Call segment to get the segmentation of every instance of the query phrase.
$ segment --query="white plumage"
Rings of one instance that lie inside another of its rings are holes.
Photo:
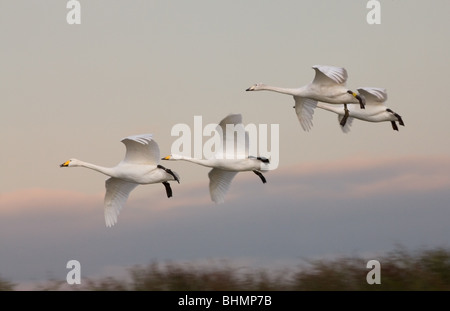
[[[385,103],[388,97],[387,94],[386,89],[382,88],[369,87],[357,88],[358,93],[366,99],[366,109],[362,110],[352,106],[348,106],[349,116],[344,124],[343,120],[345,113],[344,105],[332,105],[325,103],[318,103],[316,107],[336,113],[338,116],[338,120],[341,125],[341,129],[345,133],[349,132],[354,119],[370,122],[391,122],[393,130],[399,131],[396,122],[403,126],[405,125],[401,116],[387,107]]]
[[[77,159],[71,159],[60,165],[62,167],[73,167],[80,166],[95,170],[111,177],[105,181],[106,191],[104,201],[104,211],[106,226],[110,227],[117,223],[117,218],[121,210],[125,204],[131,191],[140,184],[144,184],[163,183],[168,197],[172,197],[172,191],[168,182],[174,180],[179,182],[179,178],[178,174],[158,164],[160,160],[160,153],[159,146],[153,138],[153,134],[145,134],[126,137],[121,140],[126,146],[126,153],[124,158],[119,164],[112,168],[104,167],[81,161]]]
[[[239,172],[248,171],[252,171],[262,179],[263,183],[267,182],[261,172],[268,169],[268,160],[260,157],[253,157],[249,155],[249,139],[248,134],[244,129],[242,122],[242,118],[241,114],[230,114],[221,121],[218,126],[218,132],[221,133],[221,144],[214,156],[208,159],[199,159],[173,154],[162,159],[165,160],[179,160],[186,161],[213,168],[208,174],[209,180],[209,187],[211,200],[216,203],[223,203],[227,192],[235,175]],[[239,139],[234,137],[234,128],[245,134],[244,140],[239,141]],[[226,127],[230,125],[233,127]]]
[[[347,104],[359,104],[360,108],[364,108],[364,98],[345,87],[348,75],[345,68],[330,66],[317,65],[312,67],[315,71],[315,76],[312,82],[299,88],[286,88],[271,86],[259,83],[250,87],[245,91],[252,91],[267,90],[294,96],[295,103],[295,110],[300,123],[302,127],[305,131],[309,131],[312,127],[312,118],[317,102],[325,102],[336,105]]]

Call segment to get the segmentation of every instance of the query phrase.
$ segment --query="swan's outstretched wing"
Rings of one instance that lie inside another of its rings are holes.
[[[344,116],[339,114],[338,115],[338,119],[339,125],[341,129],[344,133],[348,133],[350,130],[350,128],[354,119],[353,117],[348,117],[344,126],[341,126],[340,124]]]
[[[153,134],[143,134],[141,135],[130,136],[120,140],[125,144],[126,148],[126,153],[125,157],[123,161],[126,162],[136,164],[144,164],[155,165],[159,163],[160,157],[160,152],[158,144],[153,140]]]
[[[217,129],[222,135],[222,141],[220,146],[215,155],[216,158],[224,159],[230,159],[247,158],[249,150],[249,136],[247,131],[242,123],[242,114],[230,114],[221,121],[217,127]]]
[[[219,124],[220,127],[224,130],[227,124],[231,124],[235,125],[238,124],[242,124],[242,115],[240,114],[230,114],[223,119],[221,121]]]
[[[303,130],[308,131],[312,128],[313,124],[312,122],[314,111],[317,105],[317,101],[312,99],[294,96],[295,104],[295,110],[300,123],[303,129]]]
[[[211,199],[216,203],[223,203],[225,199],[226,194],[234,177],[238,172],[221,170],[222,169],[213,168],[208,174],[210,182],[209,183],[209,187]]]
[[[365,97],[367,106],[368,105],[379,105],[384,103],[387,99],[387,94],[386,89],[382,88],[368,87],[364,87],[362,88],[358,88],[357,90],[359,94]]]
[[[138,184],[125,181],[120,179],[114,178],[108,178],[105,183],[106,188],[106,192],[104,200],[104,211],[106,226],[110,227],[117,223],[117,218],[119,214],[121,209],[125,204],[131,191],[138,186]]]
[[[345,85],[348,76],[346,69],[341,67],[326,66],[320,65],[316,65],[312,67],[315,71],[315,77],[312,83],[317,84],[323,85],[338,84]]]

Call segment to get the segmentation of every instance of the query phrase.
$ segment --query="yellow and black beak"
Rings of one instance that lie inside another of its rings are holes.
[[[60,167],[68,167],[70,162],[70,160],[67,161],[60,165]]]
[[[170,160],[171,159],[171,155],[169,155],[165,157],[160,160]]]

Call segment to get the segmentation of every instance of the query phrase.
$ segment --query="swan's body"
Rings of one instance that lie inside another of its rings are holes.
[[[295,108],[297,116],[303,129],[307,131],[312,128],[311,118],[318,101],[336,105],[349,104],[359,104],[362,110],[365,105],[365,99],[347,88],[346,81],[348,76],[346,69],[341,67],[323,66],[318,65],[312,67],[315,71],[315,77],[312,82],[299,88],[286,88],[271,86],[259,83],[250,87],[245,91],[254,91],[265,90],[272,91],[293,96],[295,101]]]
[[[232,153],[226,150],[227,140],[234,140],[234,133],[227,132],[227,124],[235,126],[242,126],[242,116],[239,114],[231,114],[222,120],[218,126],[222,135],[222,147],[215,154],[212,158],[206,159],[199,159],[173,154],[162,159],[165,160],[180,160],[195,163],[207,167],[213,168],[208,174],[210,180],[209,185],[210,195],[213,202],[218,203],[223,203],[227,192],[234,176],[239,172],[248,171],[252,171],[261,178],[262,182],[267,183],[261,172],[268,169],[269,160],[261,157],[253,157],[248,154],[249,147],[248,145],[249,141],[248,133],[245,131],[245,148],[239,148],[234,141],[231,142],[234,146]]]
[[[158,145],[153,139],[152,134],[144,134],[142,135],[130,136],[121,140],[126,145],[126,153],[125,157],[119,164],[114,167],[104,167],[89,163],[76,159],[71,159],[60,165],[62,167],[85,167],[102,173],[111,177],[105,181],[106,191],[104,202],[105,210],[104,208],[106,226],[110,227],[117,222],[117,218],[131,191],[140,184],[144,184],[163,183],[168,197],[172,197],[172,190],[168,181],[175,180],[179,182],[178,174],[158,164],[160,159],[160,153]]]
[[[354,118],[369,122],[383,122],[390,121],[393,129],[394,130],[398,131],[398,127],[396,123],[397,122],[404,127],[404,123],[402,117],[387,107],[386,108],[385,102],[387,99],[386,89],[369,87],[357,88],[358,93],[366,98],[366,109],[363,110],[356,108],[352,105],[348,106],[349,116],[344,124],[343,119],[345,114],[344,105],[332,105],[325,103],[318,103],[316,107],[338,114],[338,120],[341,125],[341,129],[346,133],[350,131],[350,127]]]

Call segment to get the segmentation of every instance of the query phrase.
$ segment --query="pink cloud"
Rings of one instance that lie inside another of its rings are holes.
[[[426,192],[445,189],[450,189],[450,156],[412,156],[411,157],[383,158],[357,157],[326,162],[322,161],[285,167],[266,173],[268,183],[264,185],[259,185],[259,179],[251,173],[241,173],[237,175],[228,193],[226,202],[237,202],[241,197],[250,195],[287,196],[301,199],[307,197],[358,197],[391,194],[404,194],[410,192]],[[104,192],[92,195],[71,191],[33,188],[35,189],[24,189],[9,193],[0,194],[0,214],[24,213],[39,207],[40,212],[57,208],[71,204],[77,208],[97,209],[102,214]],[[152,190],[144,195],[132,192],[126,206],[141,206],[155,210],[177,209],[186,206],[214,206],[210,199],[208,187],[208,178],[205,174],[205,181],[188,184],[173,184],[174,197],[169,199],[160,193],[162,189]],[[153,191],[159,191],[157,195]]]
[[[301,164],[279,169],[266,174],[269,187],[263,191],[275,195],[287,195],[299,197],[356,197],[392,194],[402,194],[410,192],[426,192],[438,190],[450,189],[450,156],[409,156],[393,158],[373,158],[360,156],[347,159],[342,159],[334,161],[318,161],[313,163]],[[245,176],[246,181],[251,182],[252,176]],[[310,184],[309,180],[315,180]]]
[[[56,217],[60,223],[69,224],[75,223],[79,226],[99,225],[103,227],[103,202],[104,192],[93,194],[89,194],[73,191],[57,189],[30,188],[32,189],[23,189],[12,192],[0,194],[0,216],[4,219],[14,219],[18,218],[29,221],[33,219],[48,220]],[[138,217],[134,220],[139,222],[139,218],[150,213],[156,217],[165,211],[172,209],[176,210],[185,206],[191,206],[212,205],[207,191],[208,183],[203,182],[185,186],[176,184],[172,186],[174,193],[172,198],[167,198],[163,188],[150,187],[144,190],[144,185],[139,192],[135,190],[131,194],[119,216],[119,224],[124,217],[131,218]],[[80,217],[81,221],[73,221],[76,217]]]
[[[429,174],[422,174],[405,172],[401,174],[382,180],[370,183],[359,185],[354,185],[355,192],[360,196],[376,195],[382,193],[396,193],[421,192],[427,192],[437,190],[450,189],[450,173],[447,169],[445,172],[440,171]]]
[[[102,202],[104,196],[99,194],[95,195],[89,195],[73,191],[34,188],[30,189],[23,189],[13,192],[0,194],[0,211],[2,214],[7,213],[11,214],[24,212],[27,209],[34,206],[38,206],[42,209],[52,209],[56,206],[66,205],[68,203],[77,205],[81,207],[87,205],[91,205],[98,201]]]

